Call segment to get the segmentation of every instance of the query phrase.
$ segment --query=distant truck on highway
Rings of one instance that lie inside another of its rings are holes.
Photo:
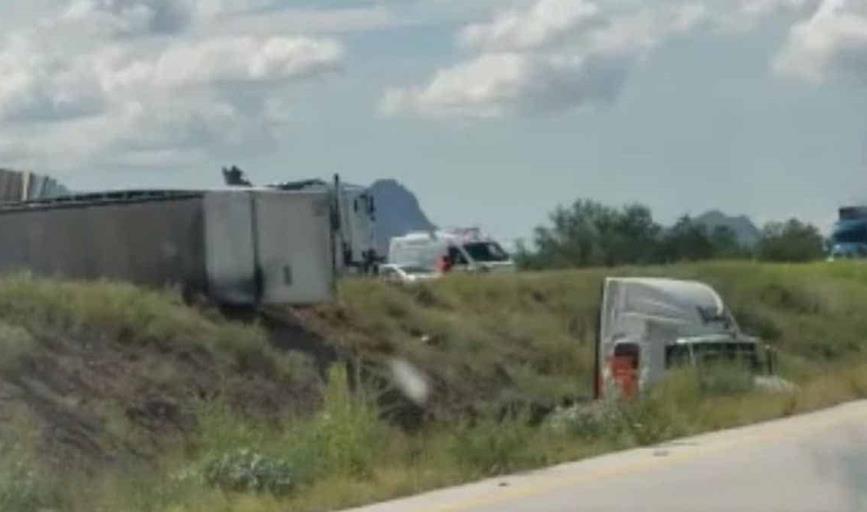
[[[596,348],[594,393],[596,398],[613,396],[632,397],[663,379],[669,370],[686,365],[698,367],[715,362],[728,362],[742,364],[755,373],[773,373],[774,361],[773,352],[762,348],[758,339],[744,335],[730,312],[717,292],[709,286],[701,282],[650,278],[607,278],[604,283]]]
[[[417,232],[390,239],[388,262],[395,265],[404,265],[432,269],[438,268],[439,261],[444,257],[448,258],[454,270],[477,272],[493,272],[514,271],[515,265],[511,257],[496,240],[485,235],[477,228],[466,228],[427,232]]]
[[[856,207],[844,207],[839,209],[839,217],[833,228],[830,240],[830,252],[829,259],[833,260],[842,259],[867,258],[867,207]]]

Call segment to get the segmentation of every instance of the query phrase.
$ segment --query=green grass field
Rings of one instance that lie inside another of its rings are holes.
[[[798,265],[771,265],[723,262],[664,267],[608,269],[519,274],[512,276],[456,276],[427,286],[403,288],[363,280],[344,284],[340,306],[321,308],[335,341],[360,353],[405,358],[432,374],[437,382],[448,382],[448,391],[430,406],[447,419],[454,410],[470,410],[481,401],[488,406],[520,400],[551,404],[591,395],[593,352],[602,282],[606,276],[653,276],[703,280],[719,290],[745,331],[759,337],[780,350],[785,377],[798,381],[817,376],[861,357],[867,347],[867,317],[862,313],[867,305],[867,267],[857,263]]]
[[[363,279],[344,282],[338,304],[291,312],[361,365],[371,376],[385,375],[389,360],[406,360],[427,375],[434,391],[423,409],[398,400],[385,379],[371,378],[353,388],[343,367],[333,367],[327,384],[320,382],[303,357],[265,347],[266,335],[259,326],[231,323],[212,310],[181,305],[172,294],[149,292],[123,285],[59,283],[18,277],[0,280],[0,385],[33,389],[33,400],[0,401],[0,412],[20,418],[0,431],[0,487],[0,510],[15,512],[42,510],[160,512],[326,510],[389,498],[497,474],[566,461],[696,433],[785,416],[867,396],[867,265],[852,263],[785,265],[722,262],[664,267],[572,271],[494,276],[457,276],[417,287],[400,287]],[[646,275],[705,280],[720,291],[747,333],[760,336],[779,350],[782,375],[799,386],[794,391],[772,394],[745,385],[742,376],[725,369],[711,376],[680,370],[639,401],[557,410],[543,419],[539,413],[589,397],[597,310],[602,281],[606,275]],[[38,433],[53,424],[41,405],[47,395],[59,413],[88,412],[85,424],[100,429],[98,457],[76,476],[58,470],[50,455],[55,442]],[[126,394],[97,393],[97,398],[77,396],[90,388],[58,385],[42,374],[43,388],[28,383],[36,362],[65,361],[82,340],[101,349],[92,372],[77,373],[82,380],[112,369],[112,361],[127,372],[99,378],[102,386],[122,388]],[[154,434],[152,426],[118,402],[154,395],[169,397],[187,426]],[[189,357],[195,357],[194,371],[216,375],[203,383],[189,377]],[[216,387],[210,392],[183,393],[184,387]],[[401,422],[401,413],[412,413],[415,422]],[[300,399],[308,407],[292,407]]]

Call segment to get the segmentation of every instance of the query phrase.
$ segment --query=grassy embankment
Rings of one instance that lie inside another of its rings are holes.
[[[296,313],[314,330],[377,370],[394,358],[408,361],[426,373],[434,386],[430,401],[421,409],[378,397],[394,395],[380,384],[351,394],[343,371],[334,369],[326,387],[303,359],[267,348],[262,328],[229,323],[212,311],[182,306],[172,296],[114,284],[61,284],[17,278],[0,281],[0,411],[4,456],[0,465],[0,509],[14,512],[40,509],[175,512],[322,510],[387,498],[495,474],[564,461],[695,433],[784,416],[867,396],[867,267],[856,263],[791,266],[738,263],[711,263],[642,269],[595,270],[481,277],[459,276],[421,287],[401,288],[364,280],[344,283],[339,304]],[[712,380],[681,371],[640,402],[602,405],[538,422],[541,412],[588,396],[600,282],[608,273],[703,279],[719,289],[748,333],[761,336],[781,351],[781,373],[800,386],[795,392],[772,394],[753,389],[735,372],[716,374]],[[380,418],[384,413],[413,428],[399,428]]]

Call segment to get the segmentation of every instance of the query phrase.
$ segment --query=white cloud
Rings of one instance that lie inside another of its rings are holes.
[[[130,56],[136,54],[117,49],[99,50],[71,59],[45,51],[38,46],[21,39],[11,41],[0,53],[0,72],[5,78],[0,83],[0,119],[23,121],[60,120],[98,114],[115,104],[131,100],[144,101],[150,96],[170,91],[175,94],[194,89],[206,90],[241,86],[245,84],[278,84],[310,77],[334,70],[342,60],[342,46],[334,40],[299,37],[234,37],[209,39],[200,42],[174,44],[154,56]]]
[[[610,18],[605,25],[589,32],[581,45],[589,54],[618,55],[629,53],[639,54],[651,50],[668,38],[689,32],[707,20],[708,13],[703,5],[691,3],[676,6],[668,9],[660,8],[649,10],[638,10]]]
[[[462,44],[471,48],[498,51],[511,51],[533,49],[551,44],[566,36],[600,21],[600,8],[595,4],[586,0],[541,0],[527,10],[513,9],[499,14],[490,22],[469,25],[460,32],[459,37]]]
[[[195,6],[191,0],[73,0],[59,19],[57,23],[72,23],[80,27],[100,31],[116,36],[127,36],[174,33],[184,29],[191,23]]]
[[[150,96],[142,101],[131,100],[116,103],[99,115],[71,119],[63,122],[18,126],[14,132],[6,133],[0,145],[0,156],[7,165],[13,164],[28,168],[65,172],[80,170],[83,164],[95,168],[113,169],[131,167],[165,169],[174,166],[187,166],[266,153],[276,148],[277,126],[255,109],[245,109],[231,103],[218,93],[201,91],[194,96],[165,94]]]
[[[757,18],[765,17],[779,13],[796,12],[816,2],[816,0],[739,0],[737,11],[744,14]]]
[[[506,114],[547,112],[574,108],[588,102],[612,100],[619,91],[628,68],[628,59],[575,59],[567,57],[550,57],[516,53],[484,54],[471,61],[438,72],[430,84],[422,88],[389,90],[384,98],[382,108],[388,114],[410,112],[430,117],[460,116],[481,118],[502,116]]]
[[[303,78],[334,70],[342,60],[343,52],[342,46],[334,40],[299,37],[232,37],[228,38],[216,38],[190,44],[172,45],[155,58],[135,60],[118,69],[107,70],[102,78],[106,89],[110,91],[136,89],[141,87],[172,88],[240,83],[264,82]]]
[[[260,154],[276,148],[275,137],[292,112],[294,84],[338,69],[344,58],[344,47],[335,38],[292,34],[278,24],[258,26],[231,25],[230,11],[255,12],[254,2],[236,1],[209,4],[204,0],[72,0],[65,9],[34,19],[30,26],[10,31],[0,41],[0,138],[0,159],[17,165],[54,170],[87,167],[191,164],[229,155]]]
[[[575,109],[589,103],[613,100],[618,95],[631,68],[651,50],[667,38],[691,30],[706,19],[706,10],[698,4],[679,4],[624,12],[606,13],[598,5],[582,0],[538,0],[524,11],[515,10],[497,15],[491,23],[470,25],[459,33],[462,44],[481,51],[479,55],[463,63],[439,70],[426,86],[387,89],[380,109],[387,115],[406,113],[430,117],[460,116],[471,117],[494,117],[515,113],[551,112]]]
[[[744,33],[751,31],[764,22],[794,15],[801,15],[805,13],[812,12],[821,0],[720,0],[709,5],[715,27],[723,33],[732,34]]]
[[[286,85],[332,70],[342,61],[342,47],[334,40],[297,37],[248,38],[219,38],[194,43],[173,45],[155,57],[125,61],[121,58],[105,59],[99,73],[103,90],[114,106],[113,110],[95,131],[107,140],[106,149],[121,165],[139,165],[171,156],[173,160],[223,158],[267,151],[276,148],[274,130],[283,123],[273,115],[274,105],[285,101]]]
[[[833,77],[853,78],[867,81],[867,5],[861,0],[825,0],[812,17],[792,27],[785,46],[775,62],[775,69],[780,73],[818,83]]]
[[[98,113],[102,108],[102,97],[94,76],[89,72],[87,58],[62,59],[56,56],[42,55],[25,40],[12,37],[0,53],[0,73],[4,78],[0,83],[0,120],[13,121],[54,120],[81,117]]]
[[[396,15],[394,9],[379,4],[355,6],[348,5],[332,9],[309,7],[290,7],[278,9],[258,9],[252,5],[244,7],[238,5],[233,9],[226,6],[214,9],[203,8],[200,2],[198,13],[202,24],[208,25],[212,32],[231,35],[271,32],[278,28],[280,32],[313,34],[318,33],[327,33],[331,34],[374,30],[410,24],[410,20]]]
[[[671,0],[649,4],[643,0],[532,0],[525,5],[496,13],[489,20],[466,25],[457,35],[460,46],[476,53],[463,62],[437,70],[429,81],[421,85],[388,88],[380,108],[387,115],[411,114],[429,117],[461,116],[490,117],[519,112],[568,110],[593,102],[615,98],[632,68],[647,61],[653,50],[672,38],[704,30],[719,37],[735,37],[770,21],[779,22],[808,17],[792,27],[784,49],[773,65],[780,72],[819,82],[835,74],[867,80],[867,3],[863,0]]]
[[[275,0],[196,0],[196,9],[199,14],[206,17],[233,16],[260,10],[273,6]]]
[[[151,99],[148,103],[129,102],[125,104],[112,115],[103,120],[102,126],[96,126],[95,130],[110,129],[109,144],[120,154],[133,154],[139,157],[149,154],[165,154],[166,150],[178,154],[195,149],[206,150],[213,156],[244,155],[264,150],[273,145],[273,135],[268,123],[255,112],[245,111],[217,96],[205,94],[195,99],[166,96]]]

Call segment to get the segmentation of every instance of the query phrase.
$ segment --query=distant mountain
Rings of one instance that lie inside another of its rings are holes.
[[[370,187],[377,209],[376,237],[377,247],[380,254],[387,254],[389,242],[392,237],[401,236],[413,231],[420,231],[436,229],[435,225],[431,222],[421,208],[417,198],[412,192],[397,181],[392,179],[385,179],[374,182]]]
[[[752,247],[756,245],[761,237],[761,232],[748,216],[729,216],[717,210],[712,210],[694,218],[694,222],[703,225],[711,232],[718,226],[724,226],[730,228],[734,233],[739,243],[745,247]]]

